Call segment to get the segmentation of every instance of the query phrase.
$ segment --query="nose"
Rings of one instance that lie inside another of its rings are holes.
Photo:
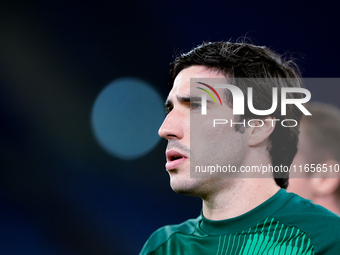
[[[163,122],[158,132],[159,136],[166,139],[175,139],[173,138],[181,139],[183,136],[183,130],[180,118],[179,118],[178,114],[176,114],[175,110],[172,110],[166,117]]]

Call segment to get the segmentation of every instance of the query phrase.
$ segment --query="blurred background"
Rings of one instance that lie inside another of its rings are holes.
[[[201,200],[175,194],[169,186],[169,179],[164,167],[166,142],[158,138],[157,131],[164,117],[163,103],[167,95],[167,84],[169,65],[174,56],[208,40],[235,40],[245,35],[258,45],[265,45],[281,54],[285,53],[296,58],[304,77],[339,77],[340,57],[339,16],[335,1],[251,1],[135,1],[74,1],[70,0],[28,1],[0,1],[0,15],[0,254],[119,254],[137,254],[146,240],[153,231],[166,224],[174,224],[199,215],[201,208]],[[338,85],[325,87],[317,83],[309,87],[313,100],[329,102],[340,106]]]

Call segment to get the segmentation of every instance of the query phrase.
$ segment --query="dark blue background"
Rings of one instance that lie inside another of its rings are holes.
[[[0,225],[0,254],[136,254],[153,231],[162,225],[177,223],[200,214],[200,199],[178,195],[170,190],[168,176],[164,169],[166,141],[161,141],[154,150],[142,158],[130,161],[121,160],[106,153],[96,142],[90,124],[91,111],[95,98],[110,81],[123,76],[137,77],[151,83],[166,98],[169,63],[176,54],[186,51],[206,40],[234,40],[246,34],[255,44],[268,46],[281,54],[286,53],[297,58],[304,77],[339,77],[339,15],[335,1],[175,1],[102,1],[80,1],[50,0],[46,1],[1,1],[0,8]],[[321,86],[310,88],[313,99],[339,104],[339,90],[335,85],[330,92]]]

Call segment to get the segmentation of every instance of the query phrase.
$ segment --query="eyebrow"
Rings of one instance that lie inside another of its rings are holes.
[[[191,103],[200,102],[200,103],[202,102],[202,98],[201,97],[193,96],[185,96],[183,97],[177,96],[177,100],[182,103]],[[212,100],[208,99],[206,99],[206,102],[210,104],[214,104],[214,102]]]
[[[177,100],[182,103],[195,102],[201,102],[201,97],[187,96],[177,96]]]
[[[176,96],[177,100],[181,103],[186,103],[201,102],[202,100],[202,98],[201,97],[191,96]],[[168,99],[167,99],[165,103],[165,107],[169,107],[173,106],[173,104],[172,100]],[[207,99],[207,103],[215,103],[211,100]]]
[[[199,102],[201,102],[201,97],[184,96],[178,96],[176,97],[179,102],[182,103]],[[168,99],[167,99],[165,103],[165,106],[169,106],[173,105],[173,104],[172,100]]]

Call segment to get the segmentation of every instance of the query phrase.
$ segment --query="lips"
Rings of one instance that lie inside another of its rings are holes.
[[[167,170],[172,170],[176,168],[184,162],[187,158],[188,157],[175,150],[171,150],[166,153],[167,161],[167,162],[165,166]]]

